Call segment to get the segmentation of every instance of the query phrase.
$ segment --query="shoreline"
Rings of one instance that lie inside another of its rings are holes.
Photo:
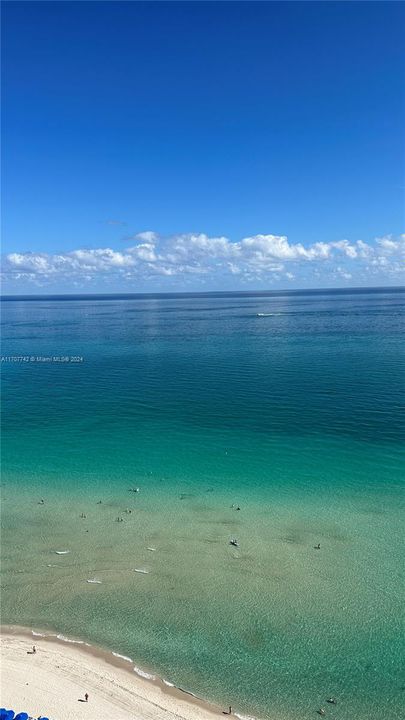
[[[76,720],[78,709],[76,696],[71,707],[66,693],[55,696],[54,689],[57,675],[60,681],[69,681],[75,694],[84,695],[87,686],[91,702],[87,703],[83,717],[93,720],[101,712],[111,712],[114,707],[119,714],[110,717],[114,720],[145,720],[150,717],[183,720],[210,720],[226,716],[225,708],[221,708],[170,682],[137,666],[132,659],[78,639],[67,637],[60,633],[31,629],[23,626],[6,624],[0,626],[1,660],[8,659],[2,668],[1,696],[3,705],[8,705],[16,711],[25,710],[31,714],[36,712],[55,715],[61,720]],[[31,686],[40,685],[44,699],[43,706],[34,710],[24,696],[23,680],[30,680]],[[27,648],[35,644],[38,650],[35,661],[41,656],[41,668],[38,674],[38,663],[31,662],[32,656],[27,655]],[[100,688],[109,685],[108,706],[102,707],[105,691]],[[251,717],[234,712],[232,716],[245,720],[256,720]],[[82,681],[84,664],[88,675],[86,682]],[[14,700],[14,704],[7,700],[6,688]],[[100,707],[94,708],[94,697]],[[97,715],[91,715],[93,708]]]

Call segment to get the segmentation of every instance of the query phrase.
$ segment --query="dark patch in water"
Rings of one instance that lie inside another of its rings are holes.
[[[279,539],[284,542],[291,544],[298,545],[303,545],[304,543],[304,536],[300,534],[296,533],[297,534],[290,534],[285,536],[281,536]]]
[[[344,543],[345,542],[349,541],[349,537],[347,536],[342,533],[337,532],[335,533],[326,534],[326,537],[332,540]]]
[[[191,507],[191,510],[194,512],[203,512],[201,513],[211,512],[212,510],[213,509],[209,506],[200,504],[202,505],[195,505]]]

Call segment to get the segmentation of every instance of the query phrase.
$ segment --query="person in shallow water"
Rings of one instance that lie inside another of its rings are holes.
[[[85,700],[85,702],[89,702],[88,701],[89,696],[87,692],[86,692],[84,696]]]

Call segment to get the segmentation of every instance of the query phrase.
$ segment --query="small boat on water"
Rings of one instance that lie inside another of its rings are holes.
[[[256,317],[269,317],[274,315],[274,313],[257,313]]]
[[[154,547],[147,547],[147,550],[152,552],[156,551],[156,548]]]
[[[149,574],[149,571],[144,569],[134,569],[134,572],[142,574]]]
[[[95,579],[87,579],[86,582],[92,584],[102,584],[102,581]]]
[[[239,547],[239,542],[235,539],[231,539],[229,544],[235,547]]]
[[[55,550],[56,554],[61,555],[65,555],[69,553],[71,551],[67,550],[63,550],[65,551],[56,551]]]

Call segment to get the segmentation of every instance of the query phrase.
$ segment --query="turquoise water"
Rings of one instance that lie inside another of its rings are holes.
[[[82,357],[83,362],[2,362],[3,384],[2,622],[52,629],[93,642],[134,658],[134,662],[204,697],[261,718],[312,719],[319,707],[326,706],[329,718],[368,720],[404,716],[403,556],[404,407],[404,360],[405,292],[362,292],[114,298],[41,299],[2,302],[3,356]],[[329,695],[339,698],[337,707],[324,704]],[[228,545],[233,536],[239,540],[239,549]],[[89,578],[101,579],[102,584],[87,584]]]

